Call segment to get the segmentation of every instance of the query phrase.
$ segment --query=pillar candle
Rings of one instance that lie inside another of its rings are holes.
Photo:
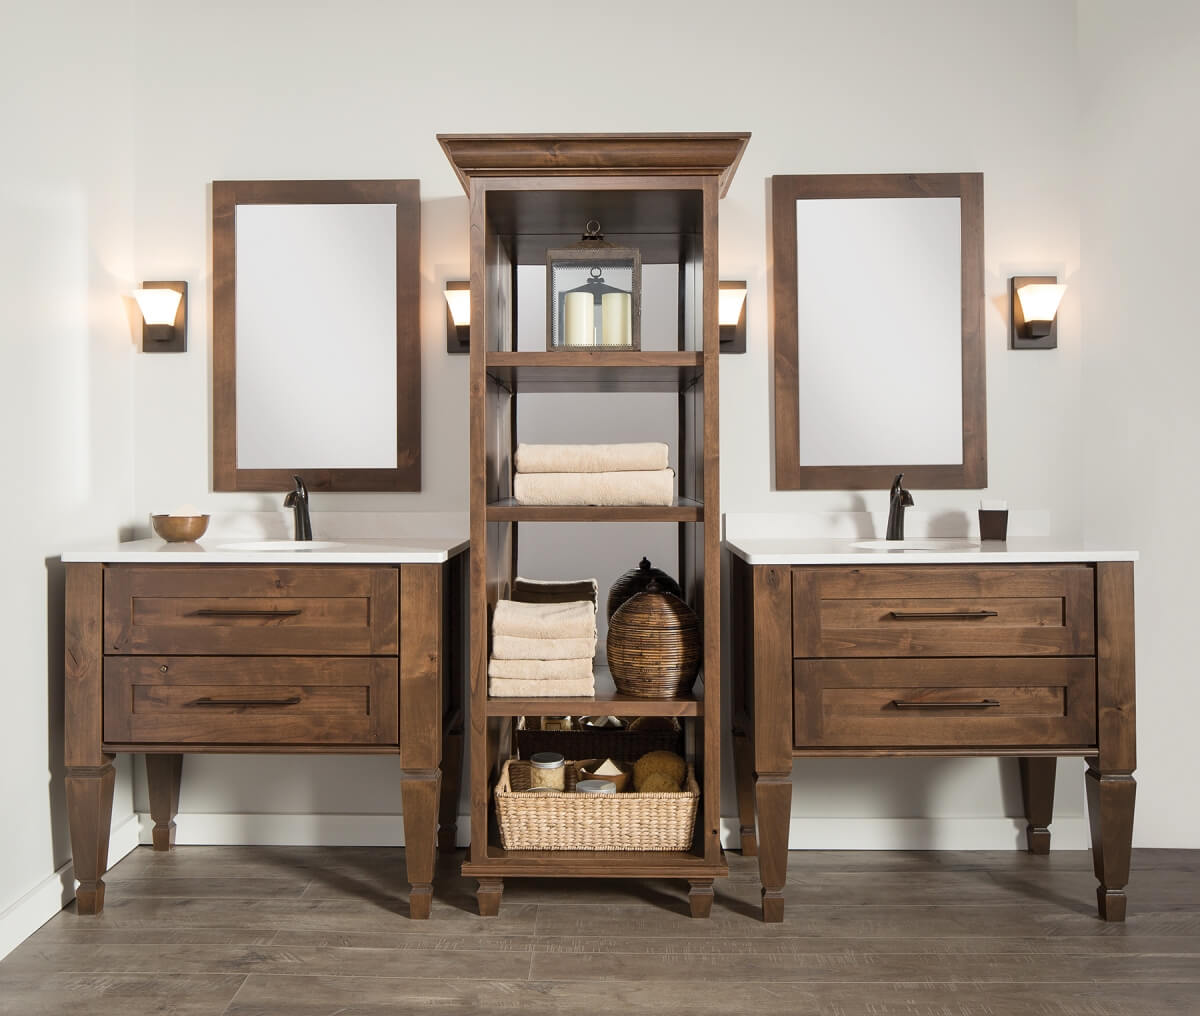
[[[632,346],[631,299],[631,295],[626,293],[607,293],[602,296],[602,324],[603,344]]]
[[[591,293],[565,293],[565,313],[563,343],[568,346],[591,346],[595,344],[594,309],[594,301]]]

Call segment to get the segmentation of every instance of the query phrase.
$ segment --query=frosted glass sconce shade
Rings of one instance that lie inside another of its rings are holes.
[[[1057,347],[1056,314],[1066,289],[1054,276],[1044,277],[1014,277],[1010,279],[1010,346],[1014,349],[1044,349]]]
[[[187,292],[187,283],[180,281],[166,282],[143,282],[140,289],[136,290],[133,295],[138,304],[143,319],[142,334],[142,352],[186,352]]]
[[[719,284],[718,305],[719,335],[719,352],[724,353],[744,353],[746,349],[746,308],[747,286],[746,281],[721,280]]]
[[[447,282],[443,293],[447,304],[447,353],[452,354],[469,353],[470,335],[471,301],[470,285],[468,281],[457,280]]]

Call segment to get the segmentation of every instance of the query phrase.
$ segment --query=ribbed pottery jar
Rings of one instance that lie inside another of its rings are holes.
[[[642,557],[638,567],[622,574],[611,586],[607,601],[607,618],[611,619],[618,609],[629,599],[636,594],[645,591],[654,581],[660,591],[682,597],[682,590],[678,583],[668,574],[660,569],[654,568],[648,558]]]
[[[659,590],[655,582],[648,590],[632,596],[613,614],[608,623],[607,648],[608,664],[618,693],[642,698],[667,699],[690,693],[700,668],[701,644],[701,625],[697,614],[678,596]]]

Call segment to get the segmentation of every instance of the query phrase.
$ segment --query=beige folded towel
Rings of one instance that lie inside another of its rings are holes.
[[[622,443],[618,444],[519,444],[515,458],[515,468],[518,473],[597,473],[615,471],[654,471],[668,468],[668,446],[664,443]]]
[[[498,660],[518,660],[541,661],[591,659],[595,656],[596,638],[564,638],[558,639],[526,638],[511,636],[497,635],[493,637],[492,658]]]
[[[573,601],[562,603],[528,603],[509,600],[498,600],[494,610],[492,624],[493,635],[513,636],[523,638],[555,639],[566,638],[596,638],[596,606],[591,601]]]
[[[523,680],[496,678],[489,681],[489,695],[494,698],[507,697],[519,698],[528,697],[595,697],[594,679],[542,680]]]
[[[533,505],[670,506],[674,500],[674,472],[668,468],[662,470],[585,473],[517,473],[514,478],[514,497],[521,505]]]
[[[488,667],[488,677],[528,681],[567,680],[593,679],[593,659],[589,657],[584,659],[550,660],[506,659],[490,659]]]

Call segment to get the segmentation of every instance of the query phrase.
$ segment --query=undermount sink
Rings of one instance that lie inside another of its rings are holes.
[[[343,547],[344,543],[332,541],[264,540],[266,541],[232,543],[219,546],[217,550],[236,551],[265,552],[303,552],[325,550]]]
[[[857,549],[880,551],[928,551],[957,552],[979,549],[980,543],[966,539],[944,538],[926,538],[922,539],[888,540],[882,539],[859,541],[852,545]]]

